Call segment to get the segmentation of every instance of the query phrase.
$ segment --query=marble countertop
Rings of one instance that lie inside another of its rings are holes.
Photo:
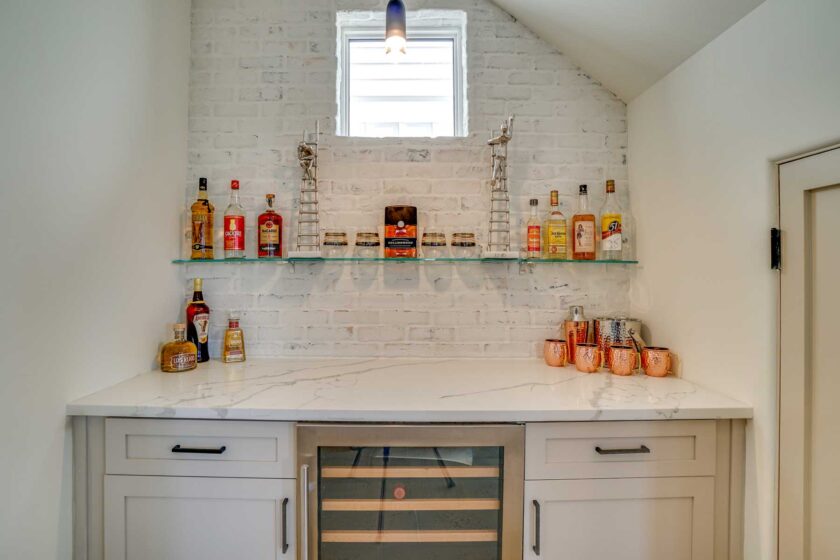
[[[214,360],[189,373],[171,374],[158,372],[146,373],[68,404],[68,415],[176,418],[312,421],[491,422],[626,420],[751,418],[752,407],[679,378],[650,378],[643,375],[620,377],[607,373],[581,374],[572,367],[554,369],[537,360],[493,359],[253,359],[241,364],[224,364]]]

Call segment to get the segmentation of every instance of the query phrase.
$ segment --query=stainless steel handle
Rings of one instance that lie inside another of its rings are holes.
[[[601,455],[608,455],[631,454],[647,454],[651,452],[649,448],[643,444],[639,448],[623,449],[603,449],[597,445],[594,450]]]
[[[539,502],[537,500],[533,500],[532,502],[535,512],[535,527],[534,538],[535,542],[532,548],[536,556],[540,556],[540,537],[541,515],[541,510]]]
[[[308,560],[309,557],[308,552],[309,537],[308,530],[309,504],[308,495],[308,480],[309,466],[304,464],[300,469],[300,510],[301,514],[300,527],[300,533],[301,537],[298,545],[300,549],[300,560]]]
[[[284,555],[287,552],[289,547],[288,541],[287,528],[287,507],[289,502],[289,498],[284,498],[281,505],[281,517],[282,521],[281,536],[281,550]]]

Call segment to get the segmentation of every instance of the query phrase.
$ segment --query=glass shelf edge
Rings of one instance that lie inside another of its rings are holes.
[[[332,258],[320,257],[318,258],[258,258],[230,259],[198,260],[184,259],[172,259],[172,264],[223,264],[288,263],[346,262],[370,263],[377,262],[385,263],[389,262],[426,263],[489,263],[548,264],[638,264],[638,260],[577,260],[545,259],[527,259],[515,258],[511,259],[493,258],[461,258],[453,257],[431,258],[388,258],[336,257]]]

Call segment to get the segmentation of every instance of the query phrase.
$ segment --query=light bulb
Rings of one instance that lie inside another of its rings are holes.
[[[406,38],[398,35],[392,35],[385,40],[385,49],[386,55],[402,55],[406,54]]]

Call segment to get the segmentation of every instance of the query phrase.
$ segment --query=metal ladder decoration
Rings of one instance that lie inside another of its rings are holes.
[[[487,250],[483,256],[487,258],[506,258],[513,259],[519,257],[519,251],[511,251],[510,212],[510,197],[508,187],[507,167],[508,155],[508,144],[513,136],[513,127],[514,117],[510,116],[507,120],[502,123],[499,134],[489,139],[487,143],[491,148],[490,209],[489,232]]]
[[[302,139],[299,143],[297,149],[297,158],[302,171],[300,193],[298,203],[297,234],[295,250],[288,253],[290,258],[317,258],[321,256],[320,247],[320,229],[318,191],[318,152],[320,137],[320,123],[316,120],[316,130],[313,137],[304,130]]]

